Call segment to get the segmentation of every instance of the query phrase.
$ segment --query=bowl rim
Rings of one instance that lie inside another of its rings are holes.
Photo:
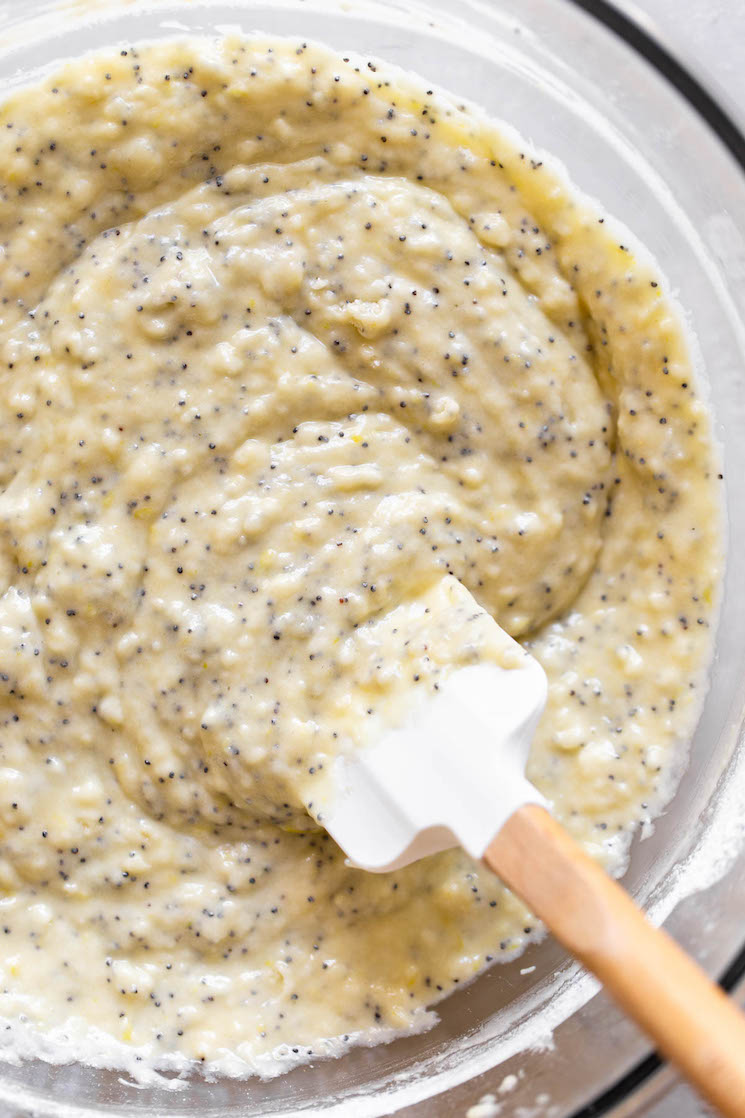
[[[567,1],[613,33],[640,56],[677,91],[707,124],[745,174],[745,113],[741,121],[720,101],[720,93],[709,87],[709,76],[695,73],[693,57],[683,57],[664,46],[660,29],[653,23],[645,26],[627,3],[619,0],[619,6],[611,0],[569,0]],[[596,1118],[613,1113],[616,1107],[634,1098],[639,1089],[651,1088],[651,1094],[658,1098],[657,1083],[663,1090],[675,1080],[670,1065],[653,1050],[602,1093],[572,1113],[571,1118]],[[723,990],[745,1002],[745,940],[741,948],[717,981]]]

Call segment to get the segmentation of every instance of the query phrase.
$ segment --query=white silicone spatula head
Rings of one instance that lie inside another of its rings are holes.
[[[463,585],[449,575],[426,593],[426,609],[417,622],[441,631],[451,629],[455,663],[465,616],[486,634],[481,661],[446,672],[437,692],[411,706],[402,722],[385,731],[379,739],[335,761],[319,815],[324,826],[354,863],[373,872],[395,869],[424,856],[458,844],[478,859],[507,818],[524,803],[543,803],[543,798],[524,776],[530,742],[546,701],[546,679],[541,666],[485,613]]]

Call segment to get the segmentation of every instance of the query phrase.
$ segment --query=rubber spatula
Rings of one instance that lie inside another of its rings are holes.
[[[624,890],[600,868],[550,815],[542,795],[526,780],[525,767],[531,741],[546,702],[547,682],[541,666],[491,619],[458,581],[448,575],[407,615],[414,639],[447,632],[467,635],[467,623],[476,623],[481,635],[479,660],[445,673],[437,692],[401,711],[380,736],[334,761],[316,815],[353,864],[372,872],[385,872],[458,844],[497,875],[542,920],[562,945],[599,978],[607,990],[694,1086],[728,1118],[745,1118],[745,1016],[664,931],[654,928]]]

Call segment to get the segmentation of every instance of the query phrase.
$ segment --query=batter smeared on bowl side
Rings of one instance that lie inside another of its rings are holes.
[[[513,957],[540,929],[516,900],[458,850],[381,877],[353,870],[313,818],[314,790],[331,758],[363,739],[382,709],[436,683],[441,663],[466,663],[475,653],[463,630],[445,636],[437,657],[404,642],[392,612],[450,572],[542,662],[550,681],[550,700],[528,771],[568,828],[609,868],[621,868],[632,831],[671,795],[671,774],[698,710],[718,577],[720,526],[709,415],[697,392],[681,324],[653,266],[552,168],[502,130],[397,70],[289,39],[171,42],[82,59],[0,107],[0,582],[0,872],[1,906],[0,1013],[81,1052],[122,1041],[158,1067],[183,1055],[237,1074],[277,1067],[428,1024],[427,1008],[495,960]]]

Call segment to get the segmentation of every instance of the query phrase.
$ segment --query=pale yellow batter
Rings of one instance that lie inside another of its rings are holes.
[[[670,796],[670,776],[698,709],[717,585],[720,538],[718,485],[708,411],[699,399],[678,317],[655,272],[555,170],[488,123],[397,70],[288,40],[178,41],[87,58],[0,107],[0,690],[0,1015],[80,1036],[89,1023],[157,1064],[172,1052],[209,1062],[233,1052],[232,1072],[249,1071],[282,1044],[298,1059],[332,1050],[329,1039],[382,1038],[426,1023],[425,1008],[541,932],[521,905],[463,854],[453,850],[387,876],[356,872],[312,821],[314,788],[330,758],[362,740],[380,711],[438,675],[425,656],[413,663],[390,613],[450,572],[541,661],[550,679],[550,702],[534,745],[529,774],[576,836],[613,870],[621,867],[631,832]],[[472,655],[458,630],[447,653],[453,665]]]

